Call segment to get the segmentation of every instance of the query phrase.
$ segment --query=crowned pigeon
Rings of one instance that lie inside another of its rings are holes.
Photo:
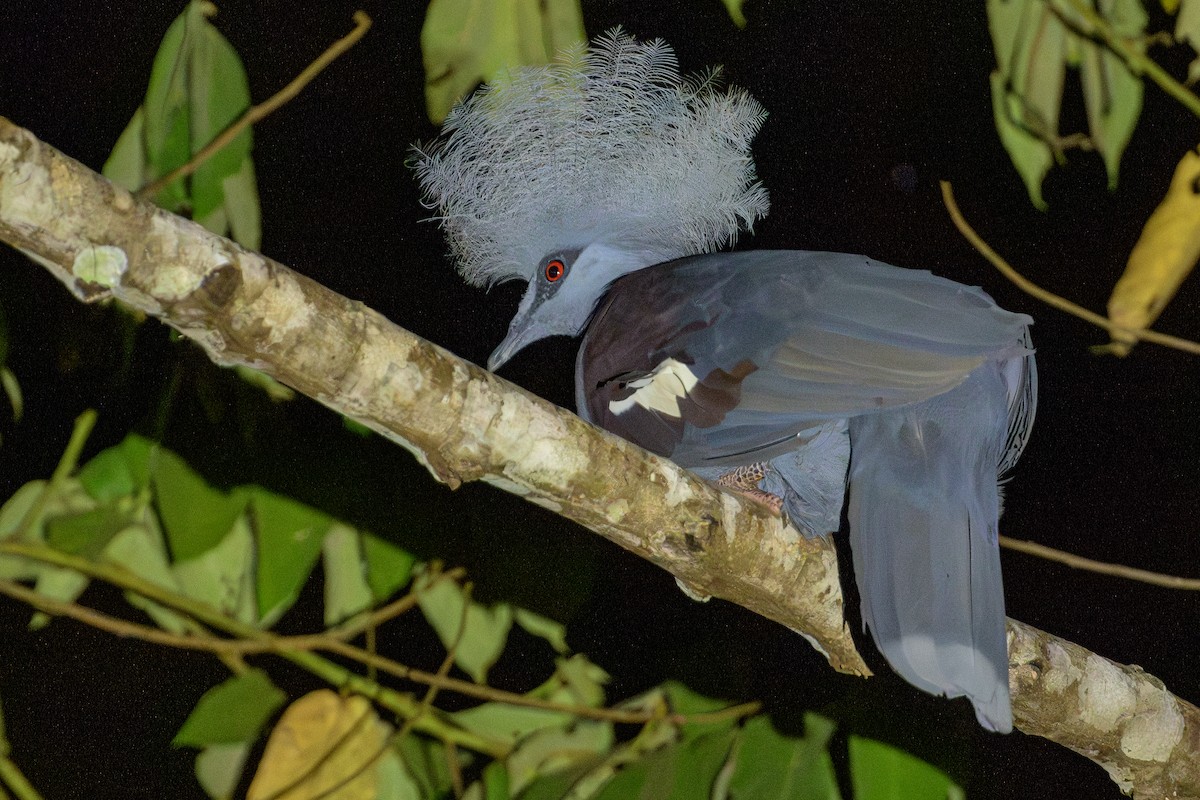
[[[520,278],[529,284],[506,338],[488,360],[495,370],[523,347],[546,336],[584,334],[576,369],[576,400],[581,417],[781,511],[808,536],[836,532],[847,493],[851,546],[865,624],[893,669],[927,693],[969,697],[983,727],[1004,733],[1011,729],[1003,593],[998,549],[999,479],[1018,459],[1035,416],[1036,374],[1026,316],[1001,310],[982,290],[851,254],[799,251],[713,252],[765,214],[769,205],[748,150],[765,114],[749,94],[719,87],[716,73],[682,79],[672,50],[661,41],[639,42],[617,30],[542,67],[519,69],[479,90],[449,115],[440,141],[416,151],[416,168],[465,279],[479,285]]]

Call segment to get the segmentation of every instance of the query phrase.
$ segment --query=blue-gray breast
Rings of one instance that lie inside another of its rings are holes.
[[[836,531],[847,486],[849,530],[864,622],[893,668],[914,685],[930,693],[969,697],[983,726],[1004,733],[1011,729],[1003,593],[998,549],[999,479],[1015,462],[1028,436],[1035,409],[1036,375],[1026,316],[1004,311],[983,292],[921,271],[896,268],[858,255],[798,251],[761,251],[693,256],[630,273],[614,282],[587,329],[576,366],[577,405],[583,418],[711,478],[741,466],[759,465],[759,488],[781,498],[788,517],[810,536]]]

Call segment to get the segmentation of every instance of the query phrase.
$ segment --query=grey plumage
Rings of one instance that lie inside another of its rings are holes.
[[[724,244],[766,212],[766,193],[756,182],[747,147],[763,118],[761,107],[739,90],[720,91],[711,79],[680,79],[671,50],[659,41],[641,44],[616,31],[552,67],[523,70],[464,103],[447,122],[447,138],[418,153],[418,173],[450,239],[461,272],[475,284],[520,277],[529,284],[506,338],[487,362],[495,370],[528,343],[547,336],[586,333],[577,362],[577,406],[582,417],[712,478],[752,464],[764,472],[757,487],[781,498],[786,515],[810,536],[836,531],[848,485],[850,534],[865,623],[892,666],[911,683],[932,693],[969,697],[983,726],[1004,732],[1011,728],[997,527],[1000,475],[1017,461],[1033,421],[1037,382],[1025,316],[1000,310],[982,290],[853,255],[788,251],[698,255]]]
[[[713,479],[736,465],[767,462],[767,476],[759,487],[783,498],[788,517],[811,536],[836,531],[847,484],[849,528],[864,621],[891,665],[911,683],[931,693],[970,697],[982,725],[992,730],[1011,730],[1002,586],[998,551],[999,479],[1019,455],[1033,422],[1037,375],[1027,333],[1028,317],[1003,311],[983,292],[920,271],[902,270],[856,255],[797,251],[758,251],[693,257],[635,272],[614,283],[588,327],[577,360],[576,402],[582,417]]]

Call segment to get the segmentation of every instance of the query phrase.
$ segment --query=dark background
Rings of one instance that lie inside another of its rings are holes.
[[[1147,216],[1162,197],[1178,158],[1196,143],[1197,121],[1152,86],[1113,193],[1098,155],[1075,152],[1045,182],[1049,212],[1034,210],[993,129],[988,81],[994,62],[982,3],[748,2],[748,28],[735,29],[718,1],[584,2],[590,36],[619,23],[639,37],[665,37],[688,72],[723,63],[729,80],[755,94],[771,114],[754,147],[760,175],[772,194],[772,213],[741,246],[849,251],[985,287],[1004,307],[1034,316],[1041,389],[1035,433],[1009,487],[1004,532],[1095,558],[1194,575],[1198,359],[1144,345],[1125,361],[1088,354],[1103,332],[1036,303],[1005,282],[954,231],[936,192],[938,179],[951,179],[966,215],[995,247],[1038,283],[1100,311]],[[221,485],[260,482],[392,538],[422,555],[468,566],[485,598],[512,600],[569,622],[570,643],[613,673],[613,700],[670,677],[729,700],[762,698],[781,729],[798,731],[804,709],[830,714],[841,723],[835,754],[849,732],[893,741],[951,772],[972,798],[1120,796],[1101,768],[1043,739],[980,731],[967,704],[928,698],[893,676],[865,637],[858,639],[878,677],[870,682],[834,674],[800,637],[726,603],[694,604],[679,594],[670,576],[545,511],[482,485],[449,493],[397,448],[345,432],[337,416],[306,400],[275,407],[152,321],[137,327],[111,308],[83,307],[36,264],[0,249],[0,306],[10,326],[10,364],[27,395],[25,420],[0,420],[0,497],[52,471],[77,413],[92,406],[102,414],[86,455],[117,442],[131,428],[163,440]],[[499,341],[521,290],[511,284],[486,295],[460,284],[404,162],[409,144],[437,134],[424,115],[419,37],[423,2],[304,3],[226,1],[215,23],[244,58],[255,102],[268,98],[351,26],[351,12],[364,7],[377,23],[363,41],[254,132],[266,253],[478,364]],[[67,621],[27,634],[27,608],[0,604],[0,692],[16,760],[48,797],[199,797],[190,773],[193,752],[166,745],[200,694],[226,674],[213,659],[118,640]],[[11,0],[0,9],[0,113],[97,170],[145,92],[154,51],[183,2]],[[1120,661],[1140,664],[1183,698],[1200,699],[1194,651],[1199,607],[1195,596],[1078,572],[1019,554],[1004,554],[1009,614]],[[574,341],[563,339],[536,344],[505,368],[504,376],[570,407]],[[547,655],[520,636],[493,677],[504,688],[527,689],[541,679]],[[1160,329],[1196,337],[1197,288],[1189,283],[1161,318]],[[437,648],[414,627],[389,646],[398,658],[421,665],[437,662]],[[319,624],[319,580],[284,628],[311,629]],[[1063,132],[1084,125],[1078,77],[1068,76]],[[1190,50],[1150,50],[1174,75],[1184,75]],[[292,691],[312,686],[306,677],[263,662]],[[93,587],[83,601],[119,609],[117,593]],[[848,609],[857,631],[857,595],[847,579]]]

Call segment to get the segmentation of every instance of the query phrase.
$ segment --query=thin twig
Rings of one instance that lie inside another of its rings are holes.
[[[1064,564],[1073,568],[1127,579],[1167,588],[1193,591],[1200,590],[1200,579],[1188,578],[1153,572],[1133,567],[1090,559],[1043,545],[1035,542],[1000,536],[1000,544],[1007,548]]]
[[[462,587],[462,595],[463,607],[455,636],[443,660],[435,674],[440,680],[448,677],[449,670],[455,661],[457,652],[466,631],[473,589],[473,584],[469,582]],[[431,683],[421,704],[427,714],[437,694],[439,688],[437,684]]]
[[[419,603],[419,593],[411,592],[371,612],[360,619],[351,621],[328,631],[323,635],[343,641],[347,641],[409,611]],[[437,573],[426,588],[430,588],[443,580],[458,580],[466,576],[465,569],[459,567]]]
[[[8,756],[0,757],[0,781],[11,791],[17,800],[43,800],[42,796],[30,782],[15,763]]]
[[[63,483],[75,470],[83,448],[97,419],[97,411],[89,409],[79,415],[75,420],[71,437],[50,479],[41,492],[22,518],[12,537],[19,539],[25,538],[33,524],[43,511],[50,497],[54,496],[60,490]]]
[[[359,41],[371,26],[372,21],[364,11],[360,10],[353,14],[355,28],[328,48],[285,87],[263,103],[252,106],[242,115],[202,148],[186,163],[142,187],[136,194],[141,199],[150,199],[179,178],[188,176],[213,155],[231,142],[246,128],[260,121],[297,96],[303,88],[331,63]]]
[[[294,652],[323,651],[342,656],[395,677],[482,700],[563,713],[595,720],[634,724],[644,723],[655,717],[647,713],[608,708],[595,708],[551,701],[510,692],[416,669],[323,634],[280,636],[256,630],[253,637],[227,639],[181,635],[113,617],[75,603],[55,600],[15,582],[0,579],[0,593],[14,598],[50,615],[67,617],[115,635],[180,649],[234,655],[271,654],[286,656]],[[128,585],[114,576],[93,573],[90,575],[138,593],[138,587]],[[698,721],[707,714],[695,715],[670,715],[668,719],[679,724]],[[38,554],[23,546],[19,555],[37,559]],[[734,709],[745,709],[742,705],[710,714],[733,713]],[[403,715],[407,719],[414,715],[414,709],[408,707]],[[172,605],[164,597],[153,597],[164,605]],[[182,613],[188,613],[185,609],[174,607]],[[0,544],[0,552],[9,549]],[[231,627],[237,624],[228,620]]]
[[[6,540],[0,542],[0,553],[29,559],[69,569],[133,592],[215,629],[243,640],[270,642],[282,638],[231,618],[206,603],[180,595],[117,564],[98,562],[38,544]],[[345,667],[308,650],[282,646],[276,642],[265,650],[288,660],[319,678],[345,691],[363,695],[385,708],[404,717],[417,714],[417,702],[413,697],[364,678]],[[443,741],[453,741],[469,749],[498,758],[504,757],[510,749],[509,744],[468,730],[434,715],[428,715],[417,723],[418,730]],[[322,637],[287,637],[286,642],[323,639],[335,645],[347,646],[340,642]],[[180,637],[188,649],[206,649],[190,637]],[[221,648],[237,650],[238,646],[226,639],[217,643]]]
[[[950,182],[940,181],[943,201],[956,227],[984,258],[1020,289],[1035,298],[1051,306],[1102,328],[1111,333],[1118,333],[1134,337],[1138,339],[1194,354],[1200,355],[1200,343],[1146,329],[1134,329],[1115,324],[1105,317],[1089,310],[1038,286],[1023,276],[1010,265],[977,234],[966,221],[956,203]]]

